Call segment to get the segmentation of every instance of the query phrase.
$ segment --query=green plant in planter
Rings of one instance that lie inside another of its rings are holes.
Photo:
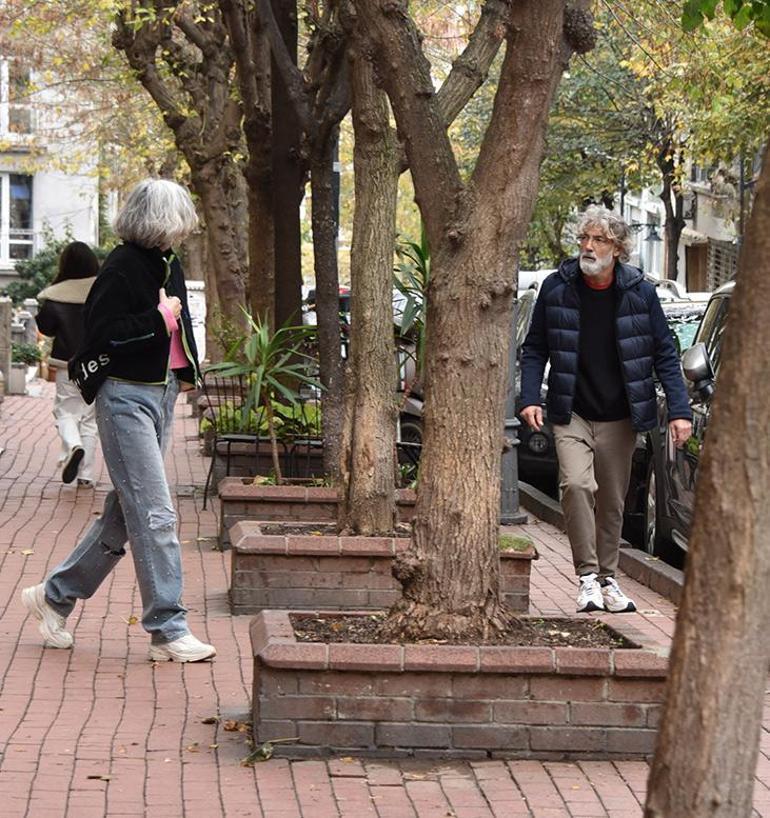
[[[276,485],[283,482],[280,466],[278,448],[278,431],[280,424],[276,415],[276,403],[280,402],[295,407],[301,407],[298,388],[303,384],[320,390],[320,384],[311,374],[314,361],[301,350],[315,330],[312,326],[283,326],[273,332],[266,319],[254,318],[244,310],[248,323],[248,333],[242,344],[228,350],[225,361],[209,366],[208,371],[216,371],[224,377],[244,376],[248,384],[245,403],[241,410],[242,418],[247,419],[252,411],[264,416],[270,441]]]
[[[500,534],[498,543],[500,551],[506,551],[525,552],[533,545],[533,541],[528,537],[523,535],[505,534]]]
[[[35,344],[23,342],[14,342],[11,346],[11,359],[13,363],[22,363],[31,366],[36,365],[41,359],[41,352],[38,346]]]
[[[404,350],[413,346],[416,374],[415,379],[419,379],[424,360],[425,338],[425,317],[428,285],[430,280],[430,253],[425,232],[423,227],[419,243],[403,239],[399,241],[396,247],[396,254],[399,260],[394,269],[394,286],[404,298],[398,331],[398,342]]]

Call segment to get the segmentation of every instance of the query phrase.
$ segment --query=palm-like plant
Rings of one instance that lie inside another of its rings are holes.
[[[396,253],[399,260],[395,267],[394,286],[405,299],[400,311],[399,322],[399,339],[402,348],[414,346],[415,381],[419,379],[423,364],[426,334],[425,329],[425,317],[427,290],[430,279],[430,253],[425,232],[423,227],[419,243],[407,240],[400,240],[396,247]]]
[[[241,411],[246,419],[252,410],[265,415],[269,436],[276,484],[283,483],[278,452],[278,438],[275,419],[274,402],[284,401],[294,406],[299,406],[299,386],[304,385],[320,389],[320,384],[312,374],[313,359],[301,350],[315,330],[312,326],[284,326],[272,332],[266,319],[254,318],[244,310],[249,325],[247,337],[229,349],[226,355],[227,360],[210,366],[207,371],[216,371],[224,377],[244,377],[249,385]]]

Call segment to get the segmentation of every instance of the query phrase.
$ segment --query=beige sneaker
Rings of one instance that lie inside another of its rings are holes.
[[[50,647],[64,649],[72,648],[73,642],[73,636],[65,628],[66,619],[55,611],[48,603],[45,597],[44,582],[22,590],[21,596],[23,604],[34,617],[40,621],[39,630],[44,639],[44,643]]]
[[[155,661],[198,662],[213,658],[216,654],[215,648],[211,645],[202,642],[190,633],[177,639],[167,643],[150,646],[149,659]]]

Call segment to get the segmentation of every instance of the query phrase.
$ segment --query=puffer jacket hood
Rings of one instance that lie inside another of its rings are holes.
[[[618,262],[615,267],[615,285],[617,292],[615,339],[633,428],[639,431],[647,431],[657,426],[657,404],[653,374],[654,369],[665,391],[670,419],[691,419],[691,411],[674,344],[655,289],[636,267]],[[547,414],[550,422],[560,425],[570,423],[578,373],[579,342],[581,307],[576,278],[580,275],[578,258],[571,258],[561,263],[557,271],[545,279],[538,295],[529,332],[522,348],[522,406],[539,405],[541,385],[546,362],[551,364],[548,380]]]

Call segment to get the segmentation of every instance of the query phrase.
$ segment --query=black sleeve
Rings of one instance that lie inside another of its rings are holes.
[[[55,337],[59,329],[59,327],[56,310],[51,307],[49,300],[44,300],[35,318],[38,329],[44,335],[48,337]]]

